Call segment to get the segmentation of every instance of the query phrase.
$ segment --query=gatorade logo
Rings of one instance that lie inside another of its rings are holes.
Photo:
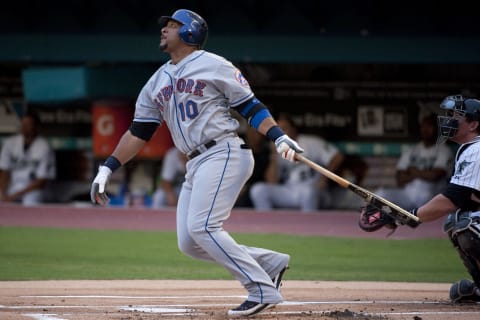
[[[113,134],[114,130],[114,120],[113,115],[105,114],[106,115],[101,115],[98,119],[97,125],[96,125],[98,133],[103,136],[109,136]]]

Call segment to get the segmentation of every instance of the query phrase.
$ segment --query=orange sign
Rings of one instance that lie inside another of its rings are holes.
[[[92,135],[93,145],[93,151],[95,156],[101,158],[105,158],[111,155],[122,136],[131,124],[133,118],[134,106],[126,102],[108,101],[96,102],[92,107],[93,118],[92,127],[93,131]],[[150,140],[138,154],[137,157],[144,159],[159,159],[163,157],[167,150],[173,146],[173,143],[170,134],[165,124],[158,128],[154,135]]]
[[[168,149],[169,149],[173,146],[173,142],[170,133],[166,124],[162,124],[162,126],[158,127],[154,135],[146,144],[138,154],[137,156],[144,159],[154,159],[163,158]]]

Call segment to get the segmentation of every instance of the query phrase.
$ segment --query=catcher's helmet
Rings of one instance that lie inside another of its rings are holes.
[[[166,25],[169,20],[173,20],[183,25],[179,29],[179,36],[186,44],[190,45],[197,46],[202,49],[205,44],[208,36],[208,27],[206,22],[201,16],[194,12],[189,10],[183,9],[179,9],[171,16],[161,16],[159,19],[159,23],[162,29]]]
[[[446,110],[447,116],[438,116],[439,132],[439,141],[443,142],[455,135],[458,129],[459,122],[454,116],[454,114],[464,117],[468,121],[480,121],[480,100],[473,98],[467,98],[460,95],[456,95],[452,96],[448,96],[440,103],[440,108]]]

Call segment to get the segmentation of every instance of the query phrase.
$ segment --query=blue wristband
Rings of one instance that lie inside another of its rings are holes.
[[[115,157],[113,156],[109,156],[106,160],[103,165],[107,167],[113,172],[122,166],[122,165],[119,160]]]
[[[266,134],[268,138],[269,138],[273,141],[274,141],[281,136],[285,134],[283,130],[277,125],[275,125],[268,130]]]

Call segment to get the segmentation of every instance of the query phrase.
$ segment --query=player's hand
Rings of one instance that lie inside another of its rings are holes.
[[[99,204],[103,206],[109,202],[109,199],[105,191],[106,185],[112,173],[111,169],[105,166],[101,165],[95,178],[92,184],[90,193],[92,204]]]
[[[276,149],[279,154],[284,158],[292,162],[295,162],[295,154],[298,153],[303,153],[304,149],[301,148],[298,143],[289,137],[288,135],[284,134],[276,139],[275,142]]]

